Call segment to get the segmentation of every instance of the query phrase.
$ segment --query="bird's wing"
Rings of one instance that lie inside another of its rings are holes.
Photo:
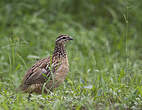
[[[32,68],[29,69],[25,76],[23,80],[23,85],[27,85],[27,86],[32,84],[36,84],[43,83],[47,80],[50,75],[50,57],[43,59],[38,61],[34,64]]]

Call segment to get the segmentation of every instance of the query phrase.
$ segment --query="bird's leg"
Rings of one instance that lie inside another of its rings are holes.
[[[30,92],[28,96],[28,100],[29,102],[32,95],[30,94],[33,92]]]

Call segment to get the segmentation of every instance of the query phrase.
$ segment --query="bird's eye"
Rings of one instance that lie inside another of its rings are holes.
[[[61,38],[64,39],[66,39],[66,37]]]

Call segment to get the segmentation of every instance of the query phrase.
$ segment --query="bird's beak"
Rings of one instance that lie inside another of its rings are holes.
[[[68,40],[73,40],[73,38],[72,37],[68,37]]]

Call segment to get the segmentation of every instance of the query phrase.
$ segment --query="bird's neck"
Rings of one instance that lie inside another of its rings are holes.
[[[56,43],[55,46],[54,52],[52,57],[59,58],[65,58],[66,56],[66,52],[64,44],[60,43]]]

